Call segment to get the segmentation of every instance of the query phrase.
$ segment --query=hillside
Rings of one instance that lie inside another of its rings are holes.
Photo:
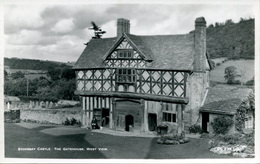
[[[67,64],[59,62],[49,61],[38,60],[30,59],[11,58],[10,58],[4,58],[4,65],[10,67],[10,69],[22,69],[39,70],[48,70],[48,68],[53,67],[62,67],[67,66]]]
[[[225,79],[224,78],[225,72],[225,68],[231,66],[235,66],[238,70],[238,72],[241,76],[241,82],[245,83],[253,78],[255,74],[254,73],[254,60],[245,60],[242,59],[238,60],[229,60],[224,63],[223,62],[220,66],[216,66],[211,72],[210,75],[210,80],[216,82],[222,83],[226,83]]]
[[[215,23],[215,25],[209,25],[206,30],[207,32],[207,51],[211,58],[213,59],[215,58],[226,57],[230,59],[237,59],[241,58],[248,59],[254,59],[254,43],[255,45],[254,38],[254,19],[250,19],[246,20],[241,18],[240,22],[234,24],[232,20],[228,20],[227,19],[225,23]],[[191,31],[192,34],[195,31]]]

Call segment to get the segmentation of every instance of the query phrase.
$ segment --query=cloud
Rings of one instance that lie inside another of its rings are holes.
[[[51,30],[52,31],[56,32],[57,33],[67,33],[73,30],[74,29],[74,25],[73,18],[68,18],[70,19],[64,19],[57,22]]]
[[[222,4],[218,5],[190,4],[102,4],[91,4],[87,5],[10,5],[4,6],[5,10],[4,16],[5,52],[5,57],[17,57],[61,61],[76,61],[84,49],[83,43],[88,42],[95,33],[87,28],[91,26],[91,21],[93,21],[107,32],[102,37],[116,37],[116,18],[125,18],[130,20],[131,27],[130,32],[137,35],[150,35],[173,34],[179,34],[188,33],[194,29],[194,22],[196,17],[205,16],[208,25],[218,22],[225,22],[226,19],[231,19],[236,22],[239,21],[240,17],[247,18],[250,16],[254,18],[254,5],[232,5]]]
[[[40,31],[26,30],[21,30],[18,34],[14,34],[6,35],[6,42],[7,44],[20,45],[31,45],[38,44],[40,39],[42,38],[42,35]]]
[[[4,14],[4,18],[5,22],[4,31],[6,34],[10,33],[14,33],[19,31],[20,30],[25,28],[28,29],[36,29],[44,25],[44,22],[40,15],[40,14],[45,8],[45,6],[31,5],[11,5],[9,6],[5,6]]]

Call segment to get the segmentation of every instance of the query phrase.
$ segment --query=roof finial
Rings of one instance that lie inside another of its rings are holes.
[[[101,38],[104,33],[106,33],[106,31],[101,31],[103,30],[92,21],[91,23],[93,27],[89,28],[90,30],[94,30],[94,35],[96,35],[91,38]]]

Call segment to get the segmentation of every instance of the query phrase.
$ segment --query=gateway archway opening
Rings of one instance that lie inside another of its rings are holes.
[[[134,117],[131,115],[126,115],[125,118],[125,131],[129,131],[130,130],[130,126],[133,127],[134,125]]]

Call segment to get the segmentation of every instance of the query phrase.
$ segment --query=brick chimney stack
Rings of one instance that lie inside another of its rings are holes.
[[[194,71],[197,72],[206,71],[206,61],[205,63],[206,57],[206,22],[204,17],[200,17],[195,20],[195,49],[194,66]]]
[[[130,21],[126,19],[122,18],[119,18],[117,21],[117,36],[118,40],[124,33],[130,33]]]

